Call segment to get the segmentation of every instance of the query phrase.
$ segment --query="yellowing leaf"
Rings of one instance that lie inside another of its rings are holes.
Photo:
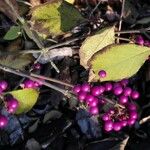
[[[10,92],[10,94],[12,94],[14,98],[16,98],[19,102],[19,108],[17,110],[16,114],[24,113],[29,111],[35,104],[38,98],[39,94],[39,92],[34,89],[21,89],[23,90],[18,90]]]
[[[87,69],[88,67],[87,62],[88,64],[88,60],[92,57],[92,55],[101,49],[113,43],[114,43],[115,40],[114,35],[114,26],[112,27],[105,28],[99,31],[94,35],[87,38],[83,43],[79,51],[80,59],[80,64]]]
[[[117,80],[130,77],[136,73],[144,63],[150,54],[150,48],[148,47],[141,46],[134,44],[124,44],[120,45],[111,45],[106,47],[100,51],[93,55],[89,63],[90,63],[91,68],[94,72],[96,76],[95,78],[98,80],[104,81]],[[98,72],[101,70],[105,70],[107,74],[108,75],[104,78],[99,79],[101,78],[98,76]]]
[[[32,24],[33,29],[42,34],[49,35],[57,36],[69,31],[84,21],[86,20],[81,16],[81,15],[79,11],[72,5],[67,2],[63,1],[53,0],[52,1],[38,6],[34,8],[33,7],[32,14],[32,19],[31,17]]]
[[[67,2],[71,4],[72,4],[76,1],[74,0],[64,0]]]

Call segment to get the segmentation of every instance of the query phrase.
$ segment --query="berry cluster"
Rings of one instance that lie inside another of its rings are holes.
[[[77,96],[80,103],[81,103],[87,106],[89,111],[91,115],[98,115],[99,113],[102,109],[101,109],[106,102],[110,102],[110,100],[111,99],[105,98],[109,95],[114,98],[111,100],[114,104],[114,107],[112,108],[107,112],[106,112],[102,115],[102,119],[104,123],[104,130],[109,132],[110,131],[115,130],[113,131],[118,131],[122,129],[124,127],[128,125],[130,126],[134,124],[138,116],[137,111],[136,105],[132,102],[135,100],[139,98],[139,93],[136,91],[127,86],[129,81],[127,79],[123,79],[123,80],[113,83],[111,82],[107,82],[100,85],[93,86],[88,83],[83,83],[82,85],[78,85],[74,86],[73,91]],[[101,77],[105,77],[106,75],[105,71],[100,71],[99,74]],[[115,105],[116,103],[119,105]]]
[[[14,98],[11,96],[11,98],[5,98],[5,102],[4,100],[5,106],[6,108],[9,113],[15,113],[19,105],[18,101]],[[8,120],[5,116],[1,115],[0,116],[0,128],[2,128],[6,126],[8,122]],[[3,92],[7,89],[8,85],[8,83],[7,82],[3,80],[4,81],[0,81],[0,92],[2,95],[2,91]]]
[[[22,85],[21,83],[21,87],[24,88],[37,88],[41,86],[42,86],[42,82],[38,81],[40,82],[36,82],[28,79],[27,80],[26,79]]]
[[[139,45],[143,45],[149,47],[150,47],[150,41],[146,40],[144,40],[144,38],[140,35],[139,34],[136,38],[136,43]]]

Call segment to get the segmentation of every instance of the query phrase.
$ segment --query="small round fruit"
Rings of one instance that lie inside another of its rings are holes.
[[[116,131],[120,131],[122,127],[121,123],[119,122],[115,122],[113,125],[113,130]]]
[[[121,104],[126,104],[128,101],[128,97],[123,95],[121,97],[120,95],[119,102]]]
[[[131,111],[130,113],[130,117],[131,119],[135,119],[135,121],[138,117],[138,115],[136,111]]]
[[[99,86],[100,94],[101,94],[105,92],[105,87],[101,85]]]
[[[5,116],[1,115],[0,116],[0,128],[3,128],[7,126],[8,122],[8,120]]]
[[[97,115],[99,112],[98,107],[90,107],[89,112],[93,115]]]
[[[142,36],[140,35],[136,37],[136,43],[140,45],[143,45],[144,44],[144,40]]]
[[[34,88],[35,86],[34,85],[34,81],[30,80],[26,80],[24,83],[24,88]]]
[[[108,132],[112,131],[113,127],[113,122],[110,120],[106,121],[105,120],[104,126],[104,130]]]
[[[40,63],[36,63],[35,65],[34,63],[34,69],[39,70],[41,69],[41,64]]]
[[[90,92],[90,88],[91,88],[89,84],[88,83],[84,83],[83,85],[82,83],[81,90],[84,92]]]
[[[105,113],[102,117],[103,122],[104,121],[106,121],[110,120],[109,114]]]
[[[87,94],[86,92],[81,92],[83,91],[79,92],[78,97],[78,98],[80,102],[84,102]]]
[[[120,82],[116,82],[113,84],[113,88],[120,87],[121,85],[121,83]]]
[[[93,95],[87,94],[85,99],[86,99],[87,104],[88,103],[92,102],[95,98]]]
[[[139,92],[135,91],[132,91],[131,96],[131,98],[135,100],[139,98],[140,95]]]
[[[122,120],[121,122],[120,120],[120,123],[122,127],[126,127],[127,125],[127,121],[126,120]]]
[[[3,80],[4,81],[0,81],[0,87],[2,90],[6,90],[8,86],[8,83],[7,82]]]
[[[100,77],[101,78],[105,78],[107,74],[106,75],[106,71],[102,70],[100,70],[98,74]]]
[[[107,82],[105,85],[105,91],[111,91],[113,87],[112,84]]]
[[[127,106],[130,111],[136,111],[137,110],[137,106],[136,105],[132,103],[128,103],[128,105]]]
[[[15,113],[18,107],[19,107],[19,103],[16,99],[12,98],[12,99],[6,101],[7,112],[8,111],[10,113]]]
[[[114,93],[115,95],[119,95],[122,94],[123,90],[124,89],[120,86],[119,86],[115,88],[114,89]]]
[[[93,96],[99,96],[101,93],[100,89],[101,90],[99,87],[100,86],[94,86],[91,91]]]
[[[124,87],[128,85],[129,81],[128,79],[122,79],[120,82],[123,87],[124,85]]]
[[[127,124],[130,126],[134,125],[136,121],[135,119],[130,118],[127,120]]]
[[[98,105],[98,99],[96,97],[92,100],[94,101],[90,101],[89,104],[90,107],[94,107]]]
[[[129,87],[125,87],[123,93],[125,96],[130,96],[132,92],[132,89]]]
[[[80,92],[81,90],[81,86],[79,85],[75,85],[73,88],[73,92],[76,94]]]

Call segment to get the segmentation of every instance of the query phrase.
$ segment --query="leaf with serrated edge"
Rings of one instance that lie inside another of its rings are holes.
[[[150,54],[150,49],[149,47],[141,46],[134,44],[125,44],[117,45],[113,44],[111,45],[106,47],[98,52],[94,54],[89,62],[89,64],[94,73],[95,73],[97,81],[98,80],[105,81],[109,81],[114,80],[112,81],[119,80],[124,78],[128,78],[137,73],[137,72],[144,63]],[[101,70],[105,70],[107,74],[108,75],[104,78],[99,79],[101,78],[98,76],[98,72]]]
[[[114,43],[115,42],[114,31],[114,26],[112,27],[113,26],[109,27],[103,29],[99,31],[94,35],[87,38],[86,39],[83,43],[79,51],[80,59],[80,63],[83,67],[87,69],[88,67],[87,63],[88,61],[92,56],[92,55],[101,49],[109,45]]]
[[[48,36],[49,35],[55,36],[60,35],[71,30],[75,27],[81,23],[85,21],[85,20],[77,9],[72,5],[65,1],[52,0],[52,1],[38,6],[34,8],[33,9],[31,13],[32,13],[32,17],[31,19],[32,23],[31,23],[34,30],[35,30],[39,33],[44,34]]]
[[[38,98],[39,94],[39,92],[37,90],[33,89],[21,89],[23,90],[18,90],[10,92],[8,93],[11,94],[12,94],[14,98],[16,98],[18,100],[19,104],[19,108],[17,110],[16,114],[24,113],[29,111],[35,104]]]

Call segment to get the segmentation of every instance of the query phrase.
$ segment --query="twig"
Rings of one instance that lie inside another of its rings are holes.
[[[141,120],[140,120],[139,124],[141,125],[147,122],[148,121],[150,121],[150,116],[146,117]]]
[[[58,87],[47,82],[39,80],[40,79],[30,76],[30,73],[25,73],[18,70],[13,69],[5,66],[0,65],[0,69],[6,72],[12,73],[19,76],[26,78],[28,78],[36,82],[39,82],[48,87],[60,92],[65,95],[68,96],[70,93],[68,91]]]
[[[122,8],[120,18],[118,31],[120,31],[122,26],[122,21],[124,10],[125,0],[123,0],[122,3]],[[119,43],[119,37],[117,40],[117,43]],[[117,35],[120,36],[120,34]]]
[[[116,31],[115,34],[123,34],[136,33],[142,33],[143,31],[148,32],[150,32],[150,27],[146,28],[137,30],[130,30],[120,31]]]
[[[91,17],[98,7],[100,5],[101,1],[101,0],[98,2],[98,3],[91,12],[89,16],[90,19]]]
[[[129,42],[134,42],[126,38],[118,37],[114,37],[117,39]]]
[[[44,77],[46,76],[39,75],[32,73],[30,75],[37,78],[42,79],[56,83],[67,86],[72,88],[74,86],[68,83],[66,83],[62,81],[54,79],[49,77]]]

